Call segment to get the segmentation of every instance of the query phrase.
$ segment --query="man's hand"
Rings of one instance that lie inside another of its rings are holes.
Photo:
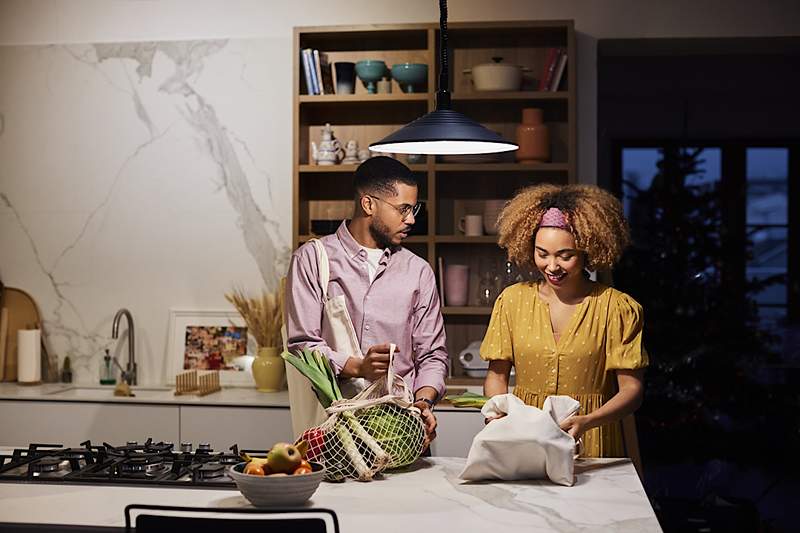
[[[381,344],[370,347],[367,353],[363,358],[357,357],[350,357],[342,370],[341,375],[348,378],[357,377],[363,377],[370,381],[374,381],[386,374],[388,369],[389,353],[389,344]]]
[[[423,450],[428,448],[430,444],[436,437],[436,433],[437,421],[433,413],[429,404],[425,401],[421,399],[412,404],[420,410],[426,433]]]
[[[374,345],[369,348],[360,365],[360,376],[365,378],[370,381],[374,381],[387,374],[389,358],[389,354],[390,344],[386,344]],[[395,351],[395,356],[397,355],[397,351]]]

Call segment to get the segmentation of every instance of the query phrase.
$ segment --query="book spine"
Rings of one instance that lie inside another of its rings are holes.
[[[557,48],[547,48],[546,58],[540,81],[538,91],[547,91],[551,81],[555,63],[557,58],[558,50]]]
[[[314,59],[313,50],[308,48],[307,53],[309,63],[309,67],[313,90],[313,94],[318,95],[320,94],[319,85],[316,76],[316,71]]]
[[[320,52],[319,56],[322,79],[322,83],[324,94],[335,94],[331,65],[328,58],[327,54]]]
[[[321,66],[320,63],[319,50],[313,50],[313,55],[318,92],[319,94],[324,95],[325,93],[324,86],[322,80]]]
[[[557,91],[562,79],[568,59],[566,49],[562,49],[561,52],[550,89],[550,91]]]
[[[311,95],[314,94],[313,89],[310,72],[308,59],[307,55],[307,51],[305,49],[301,51],[301,57],[303,65],[304,76],[306,84],[306,88],[307,94]]]

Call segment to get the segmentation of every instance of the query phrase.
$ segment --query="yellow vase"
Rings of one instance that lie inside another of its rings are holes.
[[[284,361],[280,356],[280,348],[276,347],[260,347],[257,356],[253,362],[252,367],[252,372],[258,392],[276,392],[282,390],[284,381],[285,368]]]

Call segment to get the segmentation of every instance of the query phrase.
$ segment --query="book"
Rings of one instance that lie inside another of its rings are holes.
[[[568,59],[566,49],[562,48],[559,57],[558,63],[556,67],[550,87],[549,91],[557,91],[563,77]]]
[[[326,94],[322,81],[322,76],[321,71],[319,50],[314,49],[313,52],[313,62],[315,70],[315,76],[317,83],[318,94],[322,95]]]
[[[303,68],[304,78],[306,85],[306,93],[310,95],[314,94],[313,89],[308,60],[306,51],[305,49],[301,51],[301,61]]]
[[[308,79],[308,95],[318,95],[314,78],[314,70],[311,49],[304,49],[303,52],[304,63],[304,67],[308,70],[306,72]]]
[[[558,48],[548,47],[546,51],[545,60],[543,67],[542,75],[540,79],[538,90],[541,91],[547,91],[550,85],[558,56]]]
[[[313,57],[313,49],[306,49],[306,57],[308,62],[309,68],[309,73],[311,81],[312,92],[310,94],[316,95],[320,94],[319,89],[318,83],[316,77],[316,70]]]
[[[327,54],[321,52],[319,55],[319,60],[322,82],[323,94],[335,94],[332,68]]]

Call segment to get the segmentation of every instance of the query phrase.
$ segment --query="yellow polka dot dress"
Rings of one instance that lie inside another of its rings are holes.
[[[567,328],[556,343],[553,334],[548,305],[540,297],[537,283],[527,282],[508,286],[496,300],[488,329],[480,349],[481,357],[486,360],[510,360],[516,369],[516,385],[513,393],[527,404],[541,408],[546,397],[552,395],[569,395],[581,403],[581,414],[587,414],[600,407],[617,392],[614,369],[636,369],[648,366],[648,356],[642,345],[642,307],[627,294],[596,282],[591,292],[576,308]],[[625,455],[620,422],[588,430],[584,435],[584,457],[620,457]]]

